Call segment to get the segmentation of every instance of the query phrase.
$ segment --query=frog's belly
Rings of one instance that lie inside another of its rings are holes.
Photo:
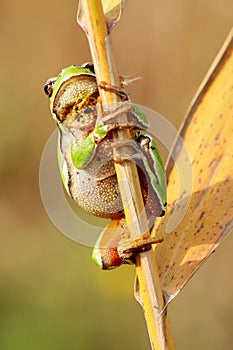
[[[119,187],[117,182],[117,178],[115,174],[111,176],[101,179],[96,179],[87,171],[83,170],[79,170],[78,175],[73,183],[76,185],[70,188],[71,194],[76,203],[85,210],[90,213],[97,216],[107,218],[120,218],[123,214],[123,207],[119,191]]]

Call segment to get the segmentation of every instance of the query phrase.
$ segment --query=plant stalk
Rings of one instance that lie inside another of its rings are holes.
[[[146,319],[152,350],[174,350],[174,345],[172,336],[168,322],[167,313],[164,309],[164,301],[157,268],[152,248],[151,250],[136,254],[136,271],[140,287],[140,295]],[[98,84],[103,81],[111,85],[120,86],[119,80],[112,52],[111,38],[107,28],[101,0],[82,0],[81,5],[85,20],[85,26],[96,74]],[[142,235],[148,237],[150,236],[141,191],[136,164],[125,160],[122,164],[115,163],[115,167],[124,209],[127,224],[129,228],[131,239],[136,239]],[[100,95],[103,106],[112,105],[116,102],[120,102],[120,98],[114,93],[100,89]],[[115,137],[119,138],[128,139],[131,137],[128,129],[124,129],[115,131]],[[127,119],[126,115],[122,117]]]

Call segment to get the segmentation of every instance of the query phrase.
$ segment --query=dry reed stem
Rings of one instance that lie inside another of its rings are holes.
[[[140,292],[152,348],[158,350],[174,350],[174,345],[173,340],[168,323],[167,314],[164,310],[164,301],[157,269],[152,248],[151,250],[136,255],[136,270],[140,287]],[[81,4],[85,20],[85,24],[98,84],[102,81],[119,86],[119,80],[114,61],[112,50],[110,34],[108,35],[107,27],[102,7],[101,0],[82,0]],[[130,233],[132,239],[138,238],[145,230],[147,226],[146,235],[150,235],[147,225],[146,213],[142,214],[144,207],[136,165],[131,162],[127,161],[122,164],[115,164],[115,167],[118,180],[127,223]],[[116,95],[100,88],[100,94],[103,104],[110,105],[120,100]],[[115,137],[127,139],[131,137],[128,129],[115,131]],[[130,192],[130,201],[126,200]],[[138,219],[140,213],[140,222]]]

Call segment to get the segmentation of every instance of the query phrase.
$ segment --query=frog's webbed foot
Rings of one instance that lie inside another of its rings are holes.
[[[102,80],[99,84],[99,88],[100,88],[106,91],[114,93],[121,98],[122,102],[123,101],[129,100],[129,96],[127,92],[122,88],[123,84],[121,82],[121,87],[116,86],[105,82],[103,81]],[[122,78],[121,77],[120,82],[122,81]]]
[[[144,154],[147,153],[150,146],[149,143],[150,143],[150,139],[145,136],[143,140],[143,142],[138,142],[137,140],[131,139],[118,139],[113,141],[112,146],[116,148],[116,151],[114,155],[114,161],[119,164],[121,164],[125,161],[132,161],[139,165],[143,161],[149,162],[148,161]]]
[[[135,263],[135,255],[139,253],[147,251],[151,249],[153,244],[163,243],[163,238],[157,238],[146,235],[144,236],[140,236],[139,238],[135,239],[130,238],[120,241],[118,247],[117,251],[120,258],[124,263],[133,264]]]

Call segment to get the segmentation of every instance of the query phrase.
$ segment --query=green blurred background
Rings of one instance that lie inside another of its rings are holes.
[[[64,67],[73,64],[80,64],[91,59],[85,35],[75,21],[78,0],[16,1],[0,0],[1,72],[1,135],[0,142],[1,166],[0,171],[1,183],[0,308],[0,350],[42,349],[47,350],[150,349],[142,310],[133,297],[134,267],[123,267],[116,271],[106,272],[99,271],[90,260],[91,249],[79,245],[64,237],[52,224],[46,214],[41,201],[38,183],[38,173],[41,154],[47,140],[55,127],[49,113],[48,101],[43,92],[43,86],[48,77],[55,75]],[[233,23],[233,0],[208,0],[148,1],[129,0],[121,21],[114,30],[113,42],[118,70],[121,75],[141,75],[143,79],[131,85],[128,89],[134,102],[156,109],[178,128],[190,101]],[[222,349],[233,349],[232,262],[233,236],[229,236],[185,288],[169,308],[177,349]]]

